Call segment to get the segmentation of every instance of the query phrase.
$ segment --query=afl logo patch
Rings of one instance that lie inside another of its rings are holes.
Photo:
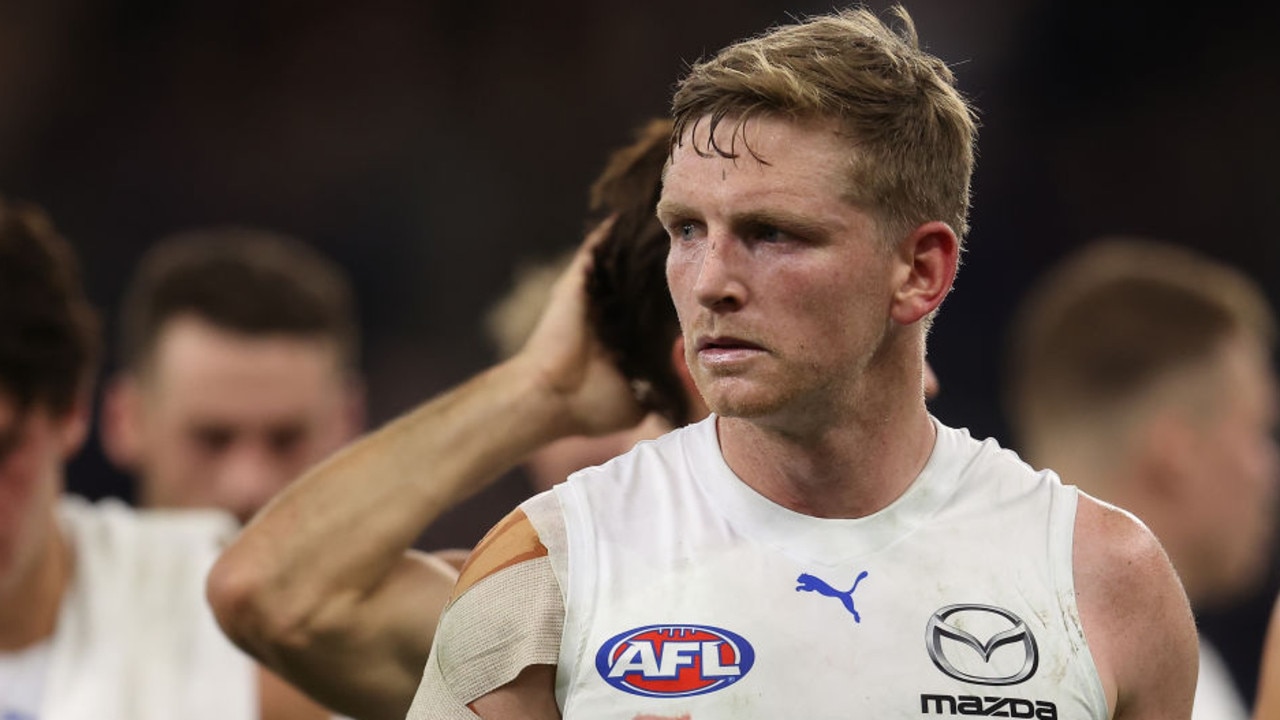
[[[701,625],[651,625],[630,630],[612,637],[601,646],[596,656],[596,667],[601,677],[613,687],[632,694],[649,697],[686,697],[713,692],[731,685],[747,674],[755,662],[754,648],[742,637],[724,629]]]

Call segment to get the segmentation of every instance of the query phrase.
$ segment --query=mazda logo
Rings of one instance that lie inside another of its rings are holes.
[[[1034,675],[1038,665],[1038,651],[1035,639],[1023,620],[1010,611],[994,606],[978,604],[954,604],[939,609],[931,617],[926,628],[926,646],[933,663],[946,675],[961,681],[985,685],[1001,686],[1021,683]],[[986,640],[979,639],[976,628],[985,628]],[[1021,667],[1012,673],[1006,672],[1016,665],[1021,656]],[[991,662],[999,650],[1000,662],[995,664]]]

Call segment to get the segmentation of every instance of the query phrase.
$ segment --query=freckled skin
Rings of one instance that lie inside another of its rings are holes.
[[[705,147],[705,138],[686,138],[673,154],[664,185],[659,217],[673,238],[666,273],[683,331],[688,363],[698,388],[710,407],[721,416],[808,422],[846,414],[863,393],[857,382],[885,339],[891,259],[870,215],[841,198],[847,147],[832,129],[762,118],[747,125],[751,146],[768,164],[746,154],[736,159],[700,156],[693,146]],[[698,343],[723,336],[750,343],[750,350],[735,353],[708,351]]]

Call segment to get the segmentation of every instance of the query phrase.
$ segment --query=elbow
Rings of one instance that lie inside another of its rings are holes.
[[[244,558],[234,545],[223,553],[208,574],[205,587],[206,597],[215,618],[225,634],[237,645],[259,659],[271,653],[271,649],[281,649],[296,632],[298,624],[281,604],[288,594],[275,589],[267,570],[250,558]]]

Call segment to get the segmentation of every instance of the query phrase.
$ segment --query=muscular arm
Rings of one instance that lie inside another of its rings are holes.
[[[209,577],[208,593],[217,617],[231,638],[278,673],[335,709],[364,718],[402,718],[416,688],[432,642],[434,629],[456,575],[452,567],[437,559],[407,551],[423,528],[458,502],[483,487],[538,446],[565,435],[602,433],[636,423],[641,414],[626,384],[586,329],[583,283],[592,245],[604,233],[597,229],[555,288],[545,316],[520,354],[354,443],[295,482],[258,516],[222,556]]]
[[[1099,672],[1113,718],[1127,720],[1190,718],[1198,665],[1198,642],[1188,600],[1169,560],[1154,536],[1134,516],[1081,494],[1075,526],[1075,576],[1077,601],[1086,637]]]

